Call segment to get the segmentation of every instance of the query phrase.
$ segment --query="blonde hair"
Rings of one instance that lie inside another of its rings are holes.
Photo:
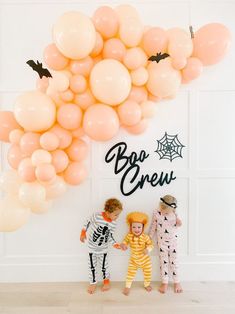
[[[117,210],[121,210],[122,212],[123,208],[122,204],[118,199],[114,198],[112,198],[107,200],[106,200],[104,208],[104,211],[107,212],[112,213]]]
[[[167,204],[175,204],[175,207],[177,204],[177,199],[173,196],[169,195],[165,195],[165,196],[161,198],[160,205],[160,207],[164,210],[170,210],[170,209],[174,211],[176,210],[176,207],[175,208]]]

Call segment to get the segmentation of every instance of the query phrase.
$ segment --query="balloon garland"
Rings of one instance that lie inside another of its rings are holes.
[[[215,64],[223,58],[229,47],[231,40],[230,32],[224,25],[216,23],[207,24],[194,33],[191,27],[189,32],[179,28],[165,30],[159,27],[144,27],[135,8],[128,5],[121,5],[113,9],[107,6],[99,7],[91,19],[80,12],[68,12],[59,17],[53,27],[53,42],[44,49],[44,61],[49,70],[43,67],[41,63],[30,60],[26,63],[40,74],[36,84],[36,90],[25,92],[16,99],[14,112],[0,111],[0,141],[12,143],[7,154],[8,162],[12,169],[2,173],[0,180],[0,187],[7,195],[0,202],[0,231],[14,231],[26,223],[31,213],[45,213],[51,206],[52,200],[65,193],[67,185],[79,185],[88,176],[84,161],[88,154],[88,145],[84,140],[84,135],[95,141],[108,141],[118,133],[120,126],[132,134],[140,134],[146,130],[149,120],[154,114],[156,102],[165,99],[175,97],[181,83],[186,84],[199,77],[204,66]]]

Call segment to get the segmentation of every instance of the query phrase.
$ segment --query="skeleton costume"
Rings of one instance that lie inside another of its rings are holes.
[[[100,213],[96,213],[92,215],[90,219],[87,220],[82,231],[83,234],[87,234],[86,233],[89,228],[90,230],[88,238],[88,242],[89,262],[88,261],[89,269],[89,274],[90,284],[97,284],[97,265],[101,266],[103,280],[107,282],[109,280],[110,276],[108,262],[107,258],[108,248],[110,242],[113,246],[118,245],[113,237],[114,232],[116,227],[116,222],[111,220],[106,217],[105,212]]]

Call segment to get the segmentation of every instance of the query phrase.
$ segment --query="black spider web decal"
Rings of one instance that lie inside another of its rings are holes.
[[[154,152],[157,152],[160,157],[160,161],[162,159],[167,159],[171,161],[171,163],[174,159],[179,158],[183,158],[182,154],[182,150],[185,146],[181,144],[181,143],[178,138],[178,135],[170,135],[165,132],[164,136],[159,140],[157,140],[158,144],[157,150]]]

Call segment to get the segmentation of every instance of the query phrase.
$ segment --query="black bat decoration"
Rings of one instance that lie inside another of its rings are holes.
[[[164,53],[163,54],[160,52],[158,53],[154,56],[152,56],[147,60],[152,61],[156,61],[158,64],[160,61],[160,60],[164,59],[170,56],[168,55],[170,54]]]
[[[28,60],[26,63],[35,71],[37,72],[40,78],[40,80],[43,76],[48,77],[52,77],[51,73],[47,70],[49,69],[43,68],[42,63],[39,63],[38,59],[36,64],[35,61],[31,60]]]

